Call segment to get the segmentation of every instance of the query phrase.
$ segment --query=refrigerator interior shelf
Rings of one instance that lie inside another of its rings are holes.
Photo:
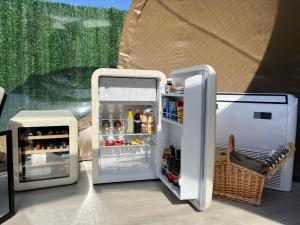
[[[180,188],[174,185],[168,181],[167,177],[163,176],[165,175],[159,174],[159,177],[164,184],[171,190],[178,199],[181,199],[180,194]]]
[[[32,136],[27,136],[19,139],[24,141],[31,140],[35,140],[50,139],[54,139],[69,138],[69,135],[67,134],[62,134],[58,135],[48,135]]]
[[[155,133],[123,133],[125,134],[118,133],[114,133],[113,136],[121,136],[119,135],[128,136],[150,136],[154,134]],[[110,135],[108,134],[100,134],[100,136],[104,137],[108,137]]]
[[[147,105],[152,105],[156,103],[156,101],[99,101],[100,105],[112,105],[119,104],[132,106]]]
[[[175,125],[182,128],[183,126],[183,124],[171,119],[166,118],[162,117],[161,119],[163,122],[167,122],[167,123]]]
[[[175,97],[184,98],[184,94],[172,93],[166,93],[161,95],[163,96],[161,97]]]
[[[112,148],[110,149],[117,148],[125,148],[140,147],[148,147],[151,145],[149,144],[144,144],[140,145],[129,145],[115,146],[100,146],[99,149],[107,149]]]
[[[49,153],[64,152],[68,152],[69,150],[69,148],[61,148],[57,149],[52,149],[36,150],[27,150],[22,152],[22,154],[28,155],[33,154],[40,154]]]

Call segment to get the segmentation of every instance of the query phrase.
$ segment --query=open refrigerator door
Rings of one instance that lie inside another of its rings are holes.
[[[215,126],[216,116],[216,74],[212,67],[205,65],[192,67],[175,70],[171,73],[173,85],[169,84],[170,87],[166,87],[166,93],[162,94],[163,113],[162,118],[162,129],[161,142],[165,148],[160,154],[162,157],[161,169],[158,169],[158,176],[177,197],[182,200],[189,200],[198,210],[202,210],[206,208],[210,205],[212,197],[215,143],[215,136],[216,130]],[[176,173],[176,159],[175,162],[175,170],[173,164],[174,150],[175,148],[175,159],[180,155],[180,171]],[[182,109],[185,114],[181,113]]]

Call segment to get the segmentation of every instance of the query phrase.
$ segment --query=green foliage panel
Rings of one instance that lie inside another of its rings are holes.
[[[62,108],[73,102],[72,107],[77,107],[76,103],[90,102],[90,79],[94,70],[101,67],[116,67],[117,63],[119,42],[124,20],[126,15],[126,11],[121,11],[113,8],[103,9],[88,7],[75,6],[64,4],[33,0],[0,0],[0,86],[4,87],[10,94],[2,116],[8,117],[20,110],[33,109]],[[4,122],[2,117],[0,124]]]
[[[117,62],[119,41],[124,19],[127,12],[114,9],[103,9],[87,7],[73,6],[65,4],[43,2],[34,0],[5,0],[0,3],[0,84],[10,92],[21,86],[30,80],[31,76],[40,76],[52,82],[53,71],[69,71],[72,75],[68,74],[65,80],[70,81],[57,84],[60,86],[72,88],[88,87],[90,83],[89,77],[82,76],[83,68],[116,67]],[[39,89],[39,83],[35,89]],[[79,68],[78,72],[75,68]],[[48,73],[52,73],[50,77]]]

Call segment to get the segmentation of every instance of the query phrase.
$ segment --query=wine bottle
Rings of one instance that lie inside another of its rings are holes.
[[[179,149],[177,149],[176,152],[175,164],[173,168],[172,173],[174,177],[173,182],[173,184],[177,186],[179,185],[180,170],[180,166],[181,150]]]
[[[175,164],[175,157],[176,151],[174,146],[172,145],[171,144],[169,148],[171,153],[170,156],[170,158],[168,164],[168,180],[171,182],[173,182],[174,177],[171,173],[173,170],[173,168]]]
[[[165,148],[163,152],[163,154],[161,164],[162,168],[161,169],[162,174],[166,176],[167,175],[167,171],[166,171],[168,163],[170,156],[170,150],[169,148]]]
[[[140,124],[141,120],[140,122],[140,116],[139,111],[137,108],[136,111],[134,118],[134,133],[140,133]]]

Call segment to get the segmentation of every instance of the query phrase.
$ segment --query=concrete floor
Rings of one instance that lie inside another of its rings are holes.
[[[294,183],[294,192],[285,193],[266,189],[264,193],[263,204],[261,207],[252,206],[219,198],[214,198],[211,207],[203,212],[197,212],[190,206],[188,202],[180,202],[160,181],[152,181],[134,182],[100,185],[93,186],[91,180],[91,166],[90,162],[82,162],[81,167],[80,178],[77,184],[66,186],[22,192],[16,194],[16,202],[17,214],[11,219],[4,224],[7,225],[89,225],[176,225],[215,224],[219,225],[224,224],[233,225],[262,224],[300,224],[300,183]]]

